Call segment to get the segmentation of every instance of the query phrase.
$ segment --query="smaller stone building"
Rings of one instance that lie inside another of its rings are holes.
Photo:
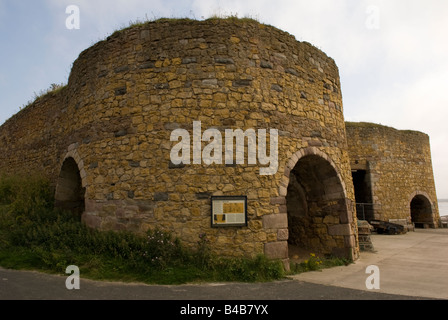
[[[346,122],[346,128],[357,210],[358,219],[388,221],[392,219],[406,219],[417,227],[438,227],[439,217],[435,185],[431,159],[430,142],[428,135],[422,132],[406,130],[399,130],[389,127],[365,122],[359,123]]]

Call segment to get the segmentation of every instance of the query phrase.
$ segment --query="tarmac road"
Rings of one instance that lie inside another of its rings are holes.
[[[65,282],[68,277],[62,276],[45,274],[31,271],[20,271],[0,269],[0,300],[7,300],[246,300],[334,300],[346,299],[350,300],[419,299],[413,297],[358,290],[294,280],[287,280],[264,283],[222,283],[179,285],[174,286],[162,285],[149,285],[134,283],[130,284],[114,282],[102,282],[89,280],[81,278],[79,290],[67,290]]]
[[[376,253],[362,252],[359,260],[349,266],[337,267],[317,272],[309,272],[294,276],[287,280],[265,283],[219,283],[170,286],[91,281],[80,276],[80,290],[67,290],[66,285],[67,276],[51,275],[37,272],[8,270],[0,268],[0,300],[172,300],[184,301],[227,300],[249,301],[254,300],[392,300],[448,299],[448,278],[446,274],[448,270],[448,229],[420,229],[403,235],[371,235]],[[366,289],[366,279],[370,276],[365,272],[368,265],[378,265],[380,289]]]

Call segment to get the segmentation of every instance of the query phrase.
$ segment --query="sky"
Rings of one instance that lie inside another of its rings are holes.
[[[72,64],[81,52],[109,35],[133,22],[166,18],[189,18],[201,20],[213,16],[228,16],[249,17],[283,30],[295,36],[297,40],[310,42],[335,60],[340,72],[345,120],[373,122],[401,129],[422,131],[430,136],[433,167],[438,199],[448,197],[448,114],[448,1],[442,0],[253,0],[190,0],[184,1],[150,0],[0,0],[0,125],[52,84],[67,83]],[[73,20],[74,11],[67,11],[68,6],[77,6],[80,20]]]

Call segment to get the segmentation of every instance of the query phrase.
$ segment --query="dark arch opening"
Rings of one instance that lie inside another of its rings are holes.
[[[76,162],[73,158],[69,157],[63,163],[60,174],[57,181],[55,196],[55,206],[61,209],[70,211],[81,219],[81,215],[85,212],[85,188],[82,187],[82,182],[80,174],[80,171]]]
[[[336,171],[328,161],[317,155],[309,155],[300,159],[290,173],[289,182],[286,198],[286,202],[288,217],[288,227],[289,235],[288,244],[289,258],[297,259],[296,255],[300,256],[312,252],[322,254],[330,254],[338,256],[347,256],[347,251],[344,242],[344,236],[329,230],[345,221],[348,214],[344,190]]]
[[[410,206],[411,216],[411,220],[414,224],[416,228],[434,227],[432,216],[432,207],[430,202],[426,196],[420,195],[416,195],[411,201]]]

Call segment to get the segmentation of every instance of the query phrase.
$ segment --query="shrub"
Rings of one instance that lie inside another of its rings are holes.
[[[18,215],[26,214],[27,215],[32,215],[44,209],[49,209],[53,208],[54,202],[53,191],[48,180],[40,175],[2,175],[0,178],[0,204],[8,205],[11,211]]]
[[[48,181],[38,176],[2,176],[0,180],[0,264],[7,267],[45,270],[53,272],[65,272],[66,267],[73,264],[79,266],[83,275],[99,279],[129,280],[163,284],[183,283],[200,280],[219,281],[266,281],[283,277],[283,267],[280,262],[269,260],[262,255],[251,258],[229,258],[219,257],[212,252],[207,234],[200,234],[195,248],[184,247],[179,239],[166,232],[159,229],[148,230],[146,234],[139,234],[123,231],[104,231],[88,228],[69,212],[53,208],[53,193]]]
[[[205,233],[201,233],[199,236],[199,240],[197,242],[197,248],[194,254],[194,259],[198,267],[203,270],[213,268],[213,264],[212,262],[215,258],[213,254],[212,253],[210,246],[210,242]]]
[[[185,260],[186,254],[178,238],[173,239],[173,236],[169,233],[156,228],[155,230],[148,230],[145,244],[142,251],[142,255],[148,264],[159,269],[165,269],[170,266],[180,263]]]
[[[277,260],[269,260],[263,255],[258,255],[253,258],[221,258],[214,262],[215,271],[217,271],[216,278],[221,281],[240,281],[245,282],[266,281],[283,278],[285,274],[283,266],[281,262]]]
[[[328,268],[336,266],[340,266],[347,265],[351,263],[351,261],[347,259],[329,256],[323,259],[311,252],[309,258],[303,262],[294,264],[290,266],[291,273],[299,273],[311,271],[316,271],[320,270],[324,268]]]

